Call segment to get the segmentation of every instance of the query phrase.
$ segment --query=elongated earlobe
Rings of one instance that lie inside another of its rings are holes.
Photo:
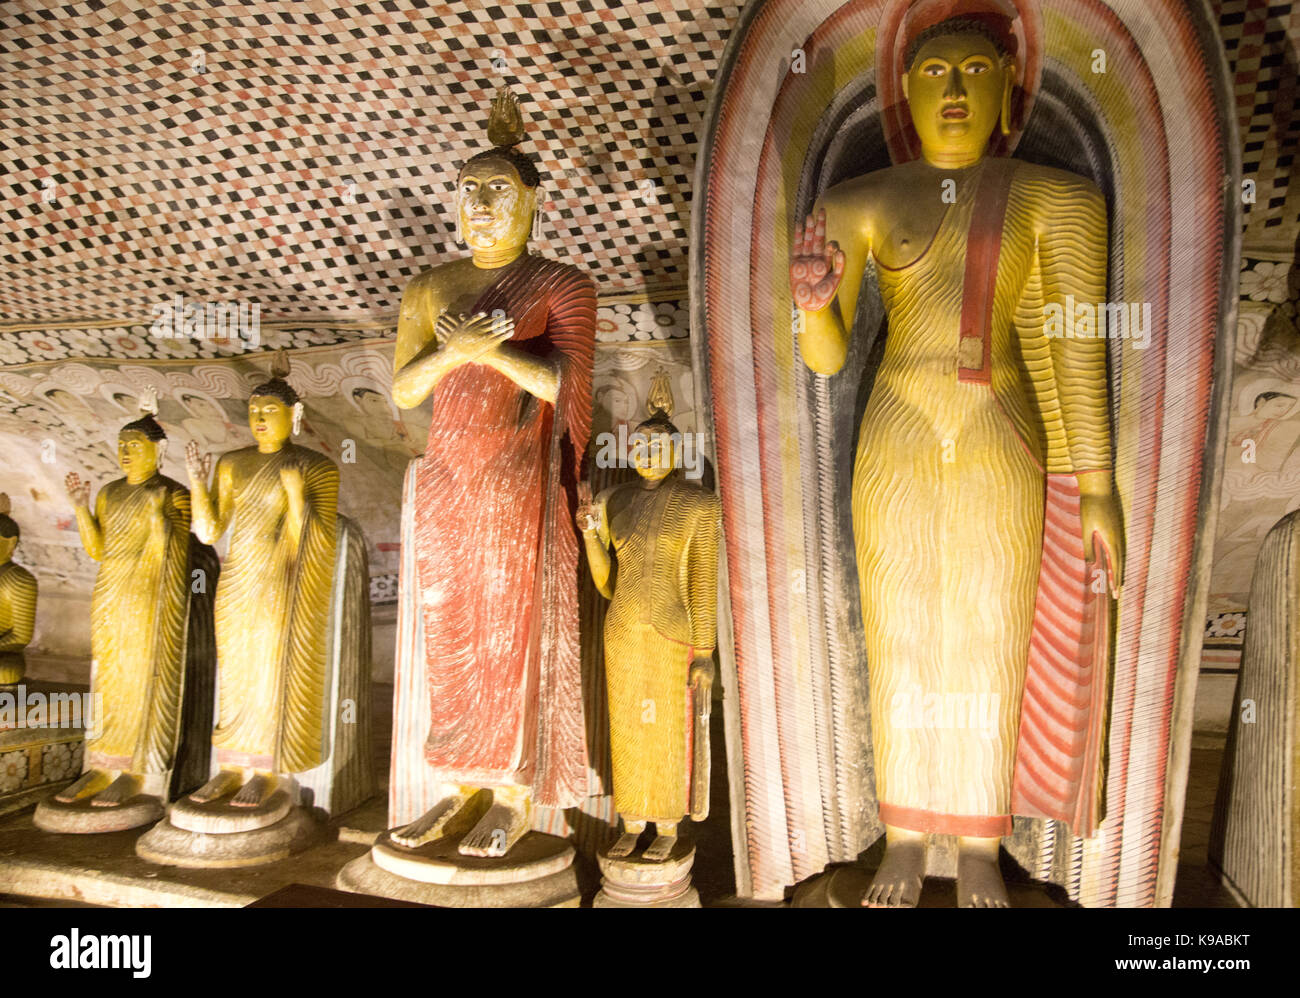
[[[1003,136],[1010,136],[1012,128],[1012,97],[1015,87],[1015,81],[1016,65],[1014,61],[1010,61],[1006,66],[1007,82],[1004,89],[1000,117],[1000,131]]]
[[[295,437],[300,434],[303,415],[303,405],[301,401],[294,404],[293,413],[292,433]]]

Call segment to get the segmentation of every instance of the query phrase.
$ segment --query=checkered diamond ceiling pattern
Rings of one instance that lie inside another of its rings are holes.
[[[690,188],[700,124],[716,66],[740,6],[696,0],[562,0],[533,4],[370,2],[340,6],[323,0],[141,3],[0,3],[0,164],[0,338],[10,346],[0,364],[74,356],[113,356],[113,336],[64,332],[119,322],[137,339],[153,305],[182,293],[190,300],[257,301],[263,321],[318,325],[324,341],[365,337],[392,320],[404,284],[420,270],[458,254],[450,209],[455,167],[483,146],[487,101],[498,86],[510,86],[521,98],[529,130],[525,148],[538,158],[547,188],[540,251],[579,263],[596,275],[603,295],[684,289]],[[1257,182],[1257,202],[1247,210],[1246,251],[1289,252],[1300,229],[1300,186],[1290,183],[1300,126],[1296,108],[1300,9],[1256,0],[1214,0],[1235,81],[1247,176]],[[149,345],[167,357],[168,340]]]
[[[303,2],[3,4],[0,8],[0,72],[4,73],[4,208],[0,223],[0,295],[5,321],[33,323],[147,316],[151,305],[179,291],[194,299],[244,297],[260,302],[264,318],[376,319],[394,313],[404,284],[420,270],[457,254],[450,208],[456,168],[468,155],[486,147],[487,104],[496,87],[508,86],[520,97],[529,133],[523,148],[538,158],[546,190],[540,251],[587,266],[605,293],[684,287],[690,188],[698,129],[718,57],[740,9],[734,4],[570,0],[533,4],[376,2],[347,4]]]

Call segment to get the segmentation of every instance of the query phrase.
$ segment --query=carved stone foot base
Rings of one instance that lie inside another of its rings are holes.
[[[237,789],[214,801],[201,803],[184,796],[172,804],[168,818],[177,828],[197,833],[227,834],[251,831],[276,824],[288,815],[292,806],[290,795],[285,790],[277,790],[263,803],[254,807],[235,807],[229,803]]]
[[[177,805],[173,805],[172,814],[137,840],[135,853],[145,860],[162,865],[196,868],[234,868],[261,865],[284,859],[312,845],[320,836],[320,828],[305,809],[296,806],[275,823],[244,831],[205,833],[179,827],[173,819]]]
[[[48,832],[64,834],[98,834],[127,830],[155,823],[165,815],[165,806],[156,795],[138,794],[117,805],[111,807],[93,806],[89,797],[70,802],[58,801],[52,796],[41,802],[34,813],[33,822],[36,827]]]
[[[790,906],[797,908],[862,908],[861,902],[875,877],[875,869],[857,863],[833,867],[800,885],[795,891]],[[1060,907],[1044,887],[1036,884],[1013,883],[1006,885],[1012,908],[1051,908]],[[956,899],[953,882],[948,879],[929,877],[924,882],[919,907],[953,907]]]
[[[370,853],[349,863],[336,877],[336,886],[341,890],[446,907],[577,907],[580,898],[572,846],[567,840],[533,831],[521,838],[504,858],[463,857],[457,850],[460,837],[446,837],[410,850],[392,843],[388,831],[379,837]]]
[[[615,858],[608,856],[606,846],[597,851],[597,860],[603,876],[602,887],[593,902],[593,908],[697,908],[701,906],[698,893],[691,883],[691,871],[695,856],[694,845],[680,837],[666,860],[660,861],[647,860],[640,848],[628,856]]]

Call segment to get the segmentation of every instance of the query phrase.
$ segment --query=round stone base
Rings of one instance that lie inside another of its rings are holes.
[[[294,806],[284,818],[272,825],[247,831],[224,833],[204,833],[176,827],[170,817],[156,825],[136,841],[136,853],[145,860],[162,865],[195,868],[234,868],[260,865],[281,860],[310,846],[319,836],[320,828],[304,808]]]
[[[186,796],[179,799],[170,807],[169,820],[176,828],[196,833],[225,834],[247,832],[272,826],[286,817],[292,805],[291,797],[285,790],[276,790],[266,801],[256,807],[235,807],[230,802],[233,793],[214,801],[199,803]]]
[[[424,883],[447,885],[496,885],[521,883],[546,877],[570,868],[576,852],[567,840],[534,831],[524,835],[504,857],[488,858],[461,855],[457,850],[460,838],[444,837],[413,849],[393,844],[389,832],[383,833],[375,843],[371,855],[376,865],[399,877]]]
[[[164,816],[165,808],[160,798],[150,795],[138,794],[118,805],[110,807],[94,806],[89,797],[70,802],[57,801],[53,795],[37,805],[33,818],[34,826],[45,831],[63,834],[97,834],[128,830],[157,822]]]
[[[650,908],[667,907],[700,907],[698,893],[691,885],[691,871],[695,855],[695,846],[684,838],[679,837],[668,857],[660,861],[646,859],[643,850],[638,849],[628,856],[610,858],[607,845],[597,851],[597,861],[603,876],[601,889],[593,903],[594,907]]]
[[[580,893],[575,870],[571,865],[561,870],[539,878],[520,882],[489,884],[439,884],[414,880],[396,875],[376,865],[370,853],[362,856],[346,865],[336,877],[336,886],[343,891],[450,908],[565,907],[579,907]]]

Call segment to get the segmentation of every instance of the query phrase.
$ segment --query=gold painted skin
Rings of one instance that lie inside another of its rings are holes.
[[[541,401],[555,403],[559,388],[559,369],[548,360],[531,355],[509,342],[514,330],[512,319],[465,313],[499,277],[499,271],[525,253],[537,204],[537,189],[525,186],[513,165],[503,157],[487,157],[468,163],[460,172],[457,210],[459,229],[471,251],[470,258],[451,261],[427,271],[409,285],[401,308],[394,362],[393,400],[401,409],[422,405],[445,375],[465,363],[487,364]],[[445,835],[465,833],[457,850],[465,856],[502,857],[531,827],[532,795],[528,787],[492,787],[489,793],[476,786],[450,784],[443,787],[443,796],[425,815],[392,833],[393,842],[411,849]]]
[[[192,486],[194,532],[201,541],[212,545],[233,525],[228,554],[223,563],[215,601],[215,625],[218,659],[218,721],[212,743],[222,770],[190,798],[199,802],[215,801],[237,790],[229,802],[238,808],[262,805],[276,791],[281,774],[304,772],[323,762],[327,732],[323,728],[327,668],[325,640],[335,562],[338,469],[328,457],[290,442],[293,408],[274,396],[254,396],[249,400],[249,425],[257,445],[223,454],[217,464],[211,493],[207,484],[211,460],[193,442],[187,447],[186,462]]]
[[[946,813],[1006,813],[1042,537],[1042,471],[1078,473],[1084,550],[1092,558],[1094,531],[1112,554],[1111,585],[1116,590],[1122,579],[1123,539],[1112,481],[1104,339],[1045,338],[1043,302],[1104,299],[1107,241],[1105,203],[1092,183],[1066,172],[1019,162],[1011,185],[991,324],[992,387],[957,382],[957,353],[967,230],[978,176],[993,127],[1008,115],[1015,67],[983,36],[950,34],[928,40],[901,81],[922,146],[922,158],[841,184],[829,191],[793,238],[791,277],[795,303],[802,311],[801,357],[813,371],[830,376],[843,366],[863,270],[874,255],[889,322],[887,346],[863,419],[852,489],[855,540],[868,653],[879,799],[937,796],[959,802],[965,787],[984,794],[984,810]],[[933,731],[911,731],[888,723],[895,678],[920,675],[945,692],[991,692],[1000,700],[987,747]],[[926,835],[887,825],[885,857],[863,904],[888,907],[916,905],[924,872]],[[961,837],[959,841],[959,905],[1004,908],[1008,899],[997,868],[998,838]],[[920,773],[906,755],[923,746],[934,767]],[[956,202],[948,205],[940,196],[945,179],[956,182]],[[989,658],[973,662],[969,648],[979,647]]]
[[[34,576],[26,569],[11,560],[19,539],[15,537],[0,537],[0,685],[9,685],[21,682],[25,672],[24,650],[33,637],[38,589]]]
[[[642,855],[649,861],[667,860],[676,842],[678,821],[691,807],[688,788],[691,760],[687,754],[693,717],[688,717],[688,689],[696,705],[709,703],[714,673],[712,655],[716,639],[717,558],[721,508],[716,496],[673,475],[675,450],[671,434],[652,431],[636,455],[635,465],[642,483],[617,486],[591,503],[588,486],[576,515],[596,587],[612,603],[605,619],[604,640],[615,807],[624,823],[624,833],[607,854],[616,858],[631,854],[648,821],[656,825],[656,837]]]
[[[100,565],[92,595],[91,632],[95,690],[101,701],[100,733],[86,743],[86,772],[55,798],[63,803],[89,798],[92,806],[115,807],[142,790],[145,776],[169,771],[174,760],[180,720],[188,587],[190,491],[158,471],[159,444],[137,429],[119,435],[118,458],[125,477],[105,485],[90,508],[90,484],[71,472],[64,483],[74,507],[83,548]]]

